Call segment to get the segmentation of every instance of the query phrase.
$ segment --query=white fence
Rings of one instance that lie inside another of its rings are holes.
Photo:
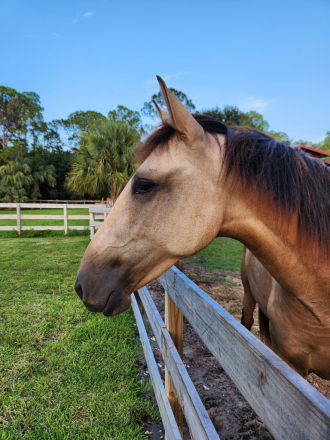
[[[95,234],[95,229],[97,229],[102,225],[103,221],[94,221],[100,219],[104,220],[112,208],[105,205],[103,206],[97,206],[89,207],[90,217],[89,215],[90,223],[89,221],[90,231],[90,240],[91,238],[91,241]],[[96,215],[99,214],[101,213],[104,215]]]
[[[54,203],[59,204],[87,204],[91,205],[102,203],[102,204],[106,202],[102,199],[103,200],[58,200],[60,199],[52,200],[45,200],[41,199],[37,200],[28,199],[28,202],[39,204],[49,203],[54,204]]]
[[[68,230],[84,230],[89,229],[88,225],[84,226],[78,225],[68,225],[68,220],[89,220],[91,215],[68,215],[68,209],[80,209],[97,208],[96,211],[101,213],[105,205],[97,205],[92,207],[81,204],[60,204],[54,203],[50,204],[20,203],[0,203],[0,209],[9,208],[16,208],[16,214],[0,214],[0,220],[16,220],[16,226],[0,226],[0,231],[9,231],[16,230],[20,234],[22,230],[63,230],[67,234]],[[63,209],[63,215],[42,215],[22,214],[20,210],[25,208],[34,209]],[[41,226],[37,225],[25,226],[21,226],[21,220],[63,220],[63,225],[53,226]],[[104,219],[104,216],[97,216],[96,219]]]

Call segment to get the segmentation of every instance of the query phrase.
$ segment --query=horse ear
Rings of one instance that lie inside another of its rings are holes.
[[[205,137],[204,131],[200,124],[196,121],[189,111],[182,103],[167,87],[165,83],[161,77],[157,76],[158,81],[169,113],[167,122],[189,143],[193,140]]]
[[[156,108],[156,110],[163,123],[169,123],[169,121],[170,117],[169,117],[168,113],[167,113],[161,109],[161,108],[157,103],[155,100],[152,100]]]

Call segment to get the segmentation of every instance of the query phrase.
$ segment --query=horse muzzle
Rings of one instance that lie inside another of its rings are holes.
[[[106,316],[112,316],[125,312],[130,306],[130,297],[129,284],[125,275],[122,270],[115,269],[111,270],[107,270],[105,278],[100,276],[95,277],[95,273],[87,273],[83,270],[79,270],[77,276],[74,288],[77,294],[83,302],[86,308],[92,312],[101,312]]]

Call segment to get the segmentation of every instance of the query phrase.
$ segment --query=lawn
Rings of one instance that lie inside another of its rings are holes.
[[[137,361],[142,355],[141,343],[137,338],[132,310],[113,318],[106,318],[101,314],[94,314],[87,311],[73,289],[76,272],[83,253],[89,241],[88,237],[48,237],[44,238],[23,238],[16,240],[1,238],[0,243],[0,353],[0,439],[93,439],[99,438],[116,439],[141,439],[146,437],[141,431],[141,419],[144,414],[153,412],[145,396],[148,385],[139,383],[137,373]]]
[[[239,242],[235,240],[229,238],[221,237],[222,238],[217,238],[208,246],[196,255],[191,257],[191,261],[198,264],[202,265],[205,269],[215,269],[230,270],[239,271],[240,269],[243,249],[243,245]]]

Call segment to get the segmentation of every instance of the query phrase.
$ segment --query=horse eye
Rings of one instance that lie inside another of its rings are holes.
[[[154,185],[150,182],[146,181],[139,181],[136,189],[135,193],[145,193],[151,191]]]

